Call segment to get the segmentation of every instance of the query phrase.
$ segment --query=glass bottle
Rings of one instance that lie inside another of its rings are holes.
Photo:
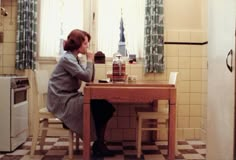
[[[115,81],[125,81],[126,77],[126,69],[125,62],[122,58],[121,54],[118,53],[113,60],[112,71],[112,80]]]

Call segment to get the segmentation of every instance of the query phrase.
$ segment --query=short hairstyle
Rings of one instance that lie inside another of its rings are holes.
[[[73,51],[81,47],[82,43],[85,41],[85,37],[89,38],[88,39],[89,42],[91,38],[90,34],[84,31],[77,29],[73,29],[75,30],[72,30],[68,36],[66,42],[65,40],[64,49],[66,51]]]

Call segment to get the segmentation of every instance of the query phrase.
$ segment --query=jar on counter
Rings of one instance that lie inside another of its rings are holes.
[[[125,81],[127,76],[126,73],[126,69],[125,62],[122,58],[121,54],[118,53],[113,60],[112,71],[112,80],[115,81]]]

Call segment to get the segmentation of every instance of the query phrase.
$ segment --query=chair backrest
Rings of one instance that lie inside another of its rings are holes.
[[[176,84],[178,72],[170,72],[169,78],[169,82],[167,83],[175,85]]]
[[[35,72],[35,76],[37,91],[39,94],[46,94],[48,90],[48,88],[49,74],[47,70],[36,70]]]

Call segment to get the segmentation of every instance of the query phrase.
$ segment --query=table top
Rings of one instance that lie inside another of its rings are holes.
[[[102,83],[97,80],[96,80],[93,82],[86,83],[86,86],[103,86],[118,87],[125,86],[123,87],[127,86],[132,87],[132,86],[137,87],[175,87],[175,85],[174,84],[170,84],[162,82],[154,81],[143,81],[127,82],[129,81],[121,82],[123,81],[119,82],[102,82]]]

